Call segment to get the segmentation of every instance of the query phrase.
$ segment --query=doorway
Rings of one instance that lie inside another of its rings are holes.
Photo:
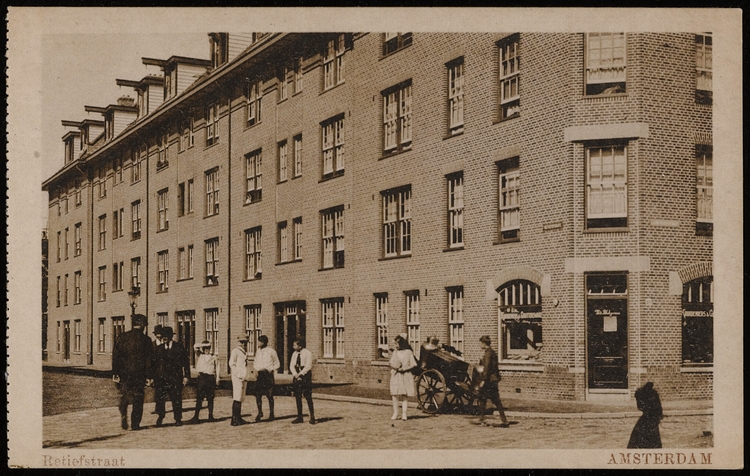
[[[294,302],[278,303],[275,304],[276,330],[276,349],[281,365],[277,373],[287,373],[290,367],[291,356],[294,351],[293,346],[294,339],[300,338],[305,339],[306,331],[306,303],[303,301],[292,301]]]
[[[628,390],[628,384],[627,279],[627,274],[586,275],[587,291],[587,381],[589,390]]]

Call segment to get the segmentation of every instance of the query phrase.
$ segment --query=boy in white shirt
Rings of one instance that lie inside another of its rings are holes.
[[[268,347],[268,337],[264,335],[258,336],[258,348],[255,354],[254,361],[254,367],[257,377],[255,387],[256,402],[258,411],[255,421],[259,421],[263,418],[262,403],[262,396],[266,395],[269,405],[269,416],[268,421],[274,420],[274,400],[273,396],[274,378],[274,374],[281,365],[276,352],[273,348]]]
[[[215,421],[213,414],[215,389],[219,382],[219,365],[217,356],[210,353],[211,344],[205,339],[202,343],[195,344],[194,348],[199,355],[196,361],[195,367],[198,372],[196,401],[195,408],[195,413],[193,417],[188,423],[193,424],[199,423],[199,415],[202,405],[203,399],[207,399],[208,413],[208,421]]]

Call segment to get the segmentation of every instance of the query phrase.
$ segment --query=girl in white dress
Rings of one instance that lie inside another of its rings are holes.
[[[398,402],[401,401],[402,411],[401,420],[407,420],[407,398],[415,396],[415,388],[414,377],[410,370],[418,365],[411,348],[408,343],[405,337],[398,335],[395,340],[396,348],[393,352],[390,361],[391,372],[390,387],[390,392],[392,396],[393,410],[392,420],[398,419]]]

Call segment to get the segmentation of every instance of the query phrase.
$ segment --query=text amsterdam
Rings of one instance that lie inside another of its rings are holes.
[[[710,465],[712,453],[705,453],[661,452],[622,452],[620,453],[611,453],[609,460],[607,464],[617,465]]]

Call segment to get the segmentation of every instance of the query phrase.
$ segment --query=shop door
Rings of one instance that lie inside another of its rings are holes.
[[[70,361],[70,321],[64,321],[63,345],[64,353],[64,361]]]
[[[279,373],[284,373],[288,371],[290,367],[291,356],[294,351],[293,346],[294,339],[300,338],[305,339],[306,330],[305,307],[305,302],[293,302],[291,303],[280,303],[275,305],[276,323],[276,348],[280,361]]]
[[[627,300],[623,299],[589,299],[587,322],[588,385],[589,389],[628,389]]]

